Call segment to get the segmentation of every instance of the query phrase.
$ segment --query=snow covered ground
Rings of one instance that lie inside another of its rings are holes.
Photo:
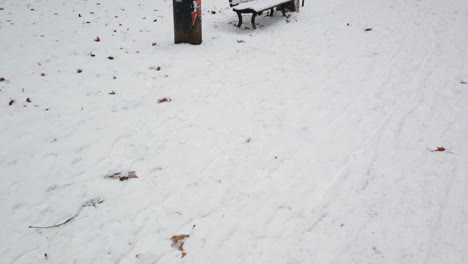
[[[468,15],[468,0],[354,0],[306,0],[306,6],[289,17],[259,17],[257,30],[235,28],[238,19],[225,0],[203,1],[203,46],[173,45],[171,0],[99,0],[77,1],[53,0],[0,0],[0,97],[0,263],[224,263],[302,263],[468,264]],[[134,171],[137,177],[122,181],[104,176]],[[60,224],[80,212],[75,218],[61,226],[47,229],[27,228]],[[171,237],[184,234],[185,243],[172,245]]]

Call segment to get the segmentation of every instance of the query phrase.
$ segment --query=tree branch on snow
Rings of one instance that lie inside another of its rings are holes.
[[[85,207],[94,206],[92,207],[97,207],[97,205],[103,203],[104,201],[104,199],[100,198],[96,198],[87,201],[81,205],[81,206],[77,213],[63,222],[55,225],[47,226],[29,226],[28,228],[42,229],[46,229],[59,227],[66,224],[70,222],[78,216]]]

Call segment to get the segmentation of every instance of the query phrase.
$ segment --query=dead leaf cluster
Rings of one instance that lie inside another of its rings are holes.
[[[121,181],[125,181],[131,179],[138,178],[138,177],[135,172],[136,171],[130,171],[126,174],[125,174],[121,172],[114,173],[110,175],[107,175],[103,178],[110,179],[117,179]]]
[[[185,257],[187,254],[184,250],[183,246],[187,238],[189,238],[189,235],[185,235],[175,235],[171,237],[172,245],[172,247],[178,250],[182,253],[181,258]]]

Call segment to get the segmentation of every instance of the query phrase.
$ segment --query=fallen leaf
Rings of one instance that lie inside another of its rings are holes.
[[[211,14],[216,14],[216,11],[211,11]]]
[[[114,80],[118,78],[114,75],[113,78]]]
[[[77,72],[78,74],[83,72],[82,71],[81,69],[77,69]]]
[[[156,69],[156,71],[160,71],[161,69],[161,67],[159,65]]]
[[[29,97],[28,99],[27,97],[26,102],[31,103],[31,99]]]
[[[99,37],[98,37],[94,40],[96,42],[100,42],[101,41]]]
[[[42,78],[43,77],[47,75],[45,73],[41,73]]]
[[[96,55],[92,53],[90,53],[91,58],[92,57],[95,57]]]
[[[158,104],[159,103],[171,102],[172,101],[171,98],[162,98],[158,100]]]
[[[107,58],[107,59],[112,60],[114,60],[114,57],[110,56],[108,57]]]
[[[444,147],[436,147],[438,148],[432,151],[433,152],[442,152],[446,150]]]
[[[185,242],[188,237],[189,239],[189,235],[176,235],[171,237],[172,243],[172,247],[178,250],[182,253],[181,258],[185,257],[187,254],[188,253],[184,252],[184,248],[183,247]]]
[[[4,9],[5,8],[0,8],[0,11],[3,11]]]
[[[135,171],[130,171],[126,174],[128,175],[124,175],[120,172],[114,173],[110,175],[107,175],[103,178],[114,179],[119,179],[120,181],[124,181],[129,179],[138,178],[138,177],[135,173]]]
[[[12,98],[9,102],[9,106],[13,105],[15,102],[14,98],[13,100]]]
[[[245,43],[245,41],[243,40],[237,40],[237,43]]]
[[[154,42],[153,41],[152,46],[156,46],[157,44],[158,43]]]
[[[128,176],[119,177],[119,180],[122,181],[123,181],[134,178],[138,178],[138,176],[136,176],[135,171],[132,171],[128,173]]]
[[[109,92],[109,95],[113,95],[117,94],[113,91]]]
[[[366,28],[364,31],[366,32],[374,30],[371,28]]]
[[[153,22],[157,22],[157,19],[154,19]]]
[[[78,16],[81,17],[82,17],[80,13]]]
[[[0,78],[0,82],[2,82],[6,81],[6,79],[2,77]]]

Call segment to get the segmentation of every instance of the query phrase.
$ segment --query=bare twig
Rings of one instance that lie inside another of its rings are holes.
[[[74,219],[80,214],[83,209],[83,208],[91,206],[95,207],[99,204],[103,203],[105,201],[101,198],[95,198],[97,199],[92,199],[83,203],[77,213],[63,222],[55,225],[49,226],[29,226],[29,228],[42,229],[46,229],[59,227],[66,224],[70,222]]]

